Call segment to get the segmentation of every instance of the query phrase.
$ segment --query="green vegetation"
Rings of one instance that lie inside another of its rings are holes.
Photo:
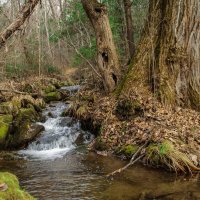
[[[61,100],[61,96],[60,92],[56,91],[55,92],[51,92],[45,95],[44,98],[45,102],[48,103],[52,101],[57,101]]]
[[[138,146],[136,145],[130,145],[132,144],[124,146],[120,149],[119,153],[124,155],[128,158],[131,158],[136,152],[138,150]]]
[[[176,148],[173,143],[167,140],[166,140],[159,144],[154,143],[149,145],[147,149],[146,158],[148,161],[156,166],[161,165],[166,166],[171,170],[176,171],[180,171],[185,172],[188,170],[198,170],[198,169],[190,160],[187,155],[188,154],[183,153],[177,149]]]
[[[6,191],[0,191],[0,200],[35,200],[35,198],[30,195],[25,191],[20,188],[19,183],[19,182],[16,176],[10,173],[6,172],[0,172],[0,184],[6,184],[8,188],[7,189]]]

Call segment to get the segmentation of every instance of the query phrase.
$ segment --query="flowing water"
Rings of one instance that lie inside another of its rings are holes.
[[[192,177],[175,177],[175,174],[171,174],[161,171],[152,169],[148,169],[139,165],[133,166],[117,177],[113,180],[107,180],[104,175],[126,164],[126,162],[112,157],[103,157],[87,151],[86,144],[92,140],[93,136],[88,132],[81,130],[80,124],[69,117],[61,117],[61,113],[69,106],[61,102],[50,105],[43,113],[46,118],[45,122],[41,123],[45,128],[41,135],[25,149],[15,153],[15,159],[0,161],[0,167],[1,171],[9,171],[15,174],[19,177],[22,186],[29,192],[40,200],[139,200],[193,200],[200,199],[200,183],[198,174]]]

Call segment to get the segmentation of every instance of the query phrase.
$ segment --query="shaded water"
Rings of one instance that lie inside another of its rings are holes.
[[[68,117],[61,117],[60,115],[67,105],[62,103],[58,103],[51,106],[44,111],[44,115],[47,117],[44,123],[45,130],[38,139],[29,145],[27,149],[17,152],[17,159],[8,161],[1,161],[0,168],[2,170],[13,172],[19,177],[21,184],[25,189],[40,200],[138,200],[151,200],[155,199],[160,200],[193,200],[200,199],[200,183],[198,175],[191,178],[182,177],[176,178],[174,174],[171,174],[161,171],[145,168],[139,165],[132,167],[113,180],[104,179],[104,175],[126,164],[126,163],[115,158],[98,156],[97,154],[87,152],[85,144],[89,142],[93,137],[90,133],[82,131],[79,124]]]

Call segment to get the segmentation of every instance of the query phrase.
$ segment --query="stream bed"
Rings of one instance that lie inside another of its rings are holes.
[[[25,149],[15,153],[15,159],[0,161],[0,170],[12,172],[18,176],[21,184],[27,191],[40,200],[155,200],[193,200],[200,199],[200,180],[198,174],[188,177],[182,176],[177,178],[175,174],[171,174],[160,170],[146,168],[140,165],[136,165],[128,169],[123,173],[111,180],[107,180],[104,175],[120,167],[124,166],[126,162],[113,157],[104,157],[87,151],[86,144],[93,140],[93,135],[88,132],[81,130],[80,124],[69,117],[62,117],[61,113],[66,109],[68,105],[60,102],[49,105],[42,113],[46,118],[45,122],[41,123],[45,128],[41,135]]]

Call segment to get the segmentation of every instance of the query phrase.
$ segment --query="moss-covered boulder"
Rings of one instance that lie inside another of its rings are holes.
[[[56,90],[56,87],[54,85],[50,85],[48,86],[47,86],[44,90],[46,94],[53,92],[57,91]]]
[[[17,113],[19,109],[21,106],[21,104],[17,102],[13,101],[8,101],[10,102],[4,102],[0,104],[0,114],[10,114]]]
[[[29,142],[31,141],[44,129],[43,126],[33,124],[37,121],[39,121],[40,117],[33,107],[31,108],[21,108],[14,121],[14,129],[13,134],[10,135],[7,143],[9,148],[17,148],[25,145]]]
[[[13,116],[11,115],[3,115],[1,116],[0,117],[0,149],[2,149],[5,145],[6,141],[6,137],[7,139],[9,132],[10,134],[11,126],[11,125],[13,121]]]
[[[58,101],[62,99],[61,93],[57,91],[53,92],[51,92],[45,95],[44,98],[45,102],[48,103],[52,101]]]
[[[44,108],[46,106],[44,100],[41,98],[34,99],[32,96],[28,95],[19,95],[14,97],[13,96],[12,103],[14,105],[21,105],[22,108],[30,108],[30,105],[32,105],[36,111],[40,112],[42,108]]]
[[[35,200],[35,198],[33,197],[25,191],[20,188],[19,183],[19,182],[16,176],[10,173],[6,172],[0,172],[0,185],[2,185],[2,188],[0,188],[0,200]]]

